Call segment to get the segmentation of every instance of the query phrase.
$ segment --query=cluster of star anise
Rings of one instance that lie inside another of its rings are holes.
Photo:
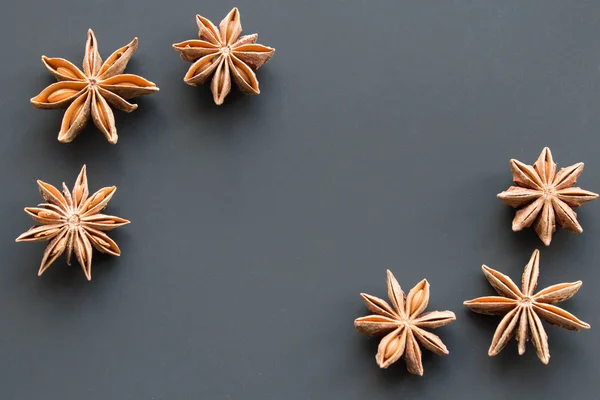
[[[82,132],[91,119],[110,143],[115,144],[118,138],[114,115],[111,107],[127,112],[135,110],[138,106],[127,101],[133,98],[158,92],[159,88],[155,84],[137,75],[123,73],[138,46],[138,39],[134,38],[130,43],[114,52],[103,62],[99,53],[97,40],[91,28],[87,34],[82,70],[66,59],[42,56],[42,63],[57,80],[30,100],[37,109],[66,109],[57,139],[63,143],[71,142]],[[87,278],[91,279],[92,248],[116,256],[120,255],[119,246],[103,232],[130,222],[121,218],[100,214],[115,192],[116,187],[103,188],[89,198],[86,170],[84,165],[71,193],[64,183],[62,192],[49,184],[38,181],[40,192],[46,203],[24,209],[38,224],[17,238],[17,241],[49,241],[42,258],[39,275],[49,268],[58,257],[65,253],[68,265],[74,253]],[[259,94],[259,84],[254,72],[273,56],[275,49],[257,43],[258,34],[240,36],[242,30],[238,8],[233,8],[220,24],[218,28],[207,19],[197,14],[200,40],[191,40],[173,45],[184,60],[194,62],[185,77],[185,82],[193,86],[203,83],[213,76],[211,87],[216,105],[221,105],[230,90],[232,78],[241,91],[251,94]]]
[[[541,321],[569,330],[589,329],[590,325],[555,305],[574,296],[582,285],[581,281],[553,285],[536,292],[539,273],[539,251],[535,250],[522,276],[521,289],[507,276],[484,265],[483,270],[485,277],[500,296],[486,296],[463,302],[465,306],[477,313],[504,316],[493,337],[488,354],[494,357],[507,345],[511,338],[517,338],[519,355],[525,354],[527,340],[532,342],[539,358],[546,365],[549,361],[550,356],[547,334]],[[365,294],[361,294],[372,315],[356,319],[354,325],[359,332],[371,335],[383,335],[376,357],[377,364],[382,368],[387,368],[403,356],[409,372],[419,375],[423,374],[419,345],[439,355],[445,355],[449,353],[440,338],[424,329],[441,327],[455,320],[455,314],[449,311],[423,313],[429,301],[429,285],[425,279],[405,295],[392,273],[388,271],[388,295],[391,305],[380,298]],[[582,229],[572,208],[597,198],[597,194],[573,186],[583,170],[583,162],[557,171],[549,149],[545,148],[534,165],[527,165],[516,160],[510,162],[515,185],[497,196],[505,203],[519,209],[513,221],[513,230],[518,231],[533,224],[538,235],[545,245],[549,245],[557,224],[572,232],[581,233]]]

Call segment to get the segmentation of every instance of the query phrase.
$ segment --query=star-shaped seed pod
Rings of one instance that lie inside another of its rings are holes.
[[[379,344],[376,361],[380,368],[387,368],[403,356],[409,372],[422,376],[423,372],[420,344],[427,349],[439,355],[446,355],[450,353],[439,337],[432,333],[425,330],[425,328],[437,328],[448,324],[455,320],[455,314],[450,311],[435,311],[423,313],[429,303],[430,289],[428,281],[422,279],[406,296],[391,271],[387,270],[387,278],[388,296],[392,306],[385,301],[377,297],[361,293],[367,308],[375,314],[355,319],[354,325],[359,332],[370,335],[385,335]]]
[[[31,99],[31,103],[37,108],[44,109],[66,108],[58,138],[59,142],[64,143],[71,142],[85,127],[91,117],[95,125],[105,136],[111,144],[115,144],[118,138],[113,111],[110,106],[126,112],[131,112],[137,108],[137,104],[131,104],[127,100],[138,96],[151,94],[159,91],[155,84],[139,76],[123,73],[138,44],[137,38],[127,45],[117,50],[103,63],[99,53],[97,41],[91,28],[88,33],[83,63],[83,71],[67,60],[60,58],[49,58],[42,55],[42,61],[45,66],[56,78],[58,82],[50,85],[35,97]]]
[[[238,89],[247,94],[260,94],[259,84],[254,71],[258,69],[274,55],[275,49],[255,43],[258,38],[257,34],[241,36],[242,29],[238,8],[233,8],[231,12],[222,20],[218,28],[209,20],[199,15],[196,17],[199,30],[199,40],[190,40],[172,45],[174,49],[179,52],[182,59],[193,63],[184,77],[184,82],[193,86],[205,83],[212,77],[211,88],[215,104],[221,105],[231,89],[231,77],[234,81]]]
[[[41,204],[36,207],[28,207],[24,210],[38,223],[16,239],[17,242],[26,241],[50,241],[44,253],[38,275],[39,276],[52,265],[54,261],[66,251],[66,261],[69,266],[72,254],[74,253],[87,279],[91,281],[92,246],[103,253],[119,256],[120,250],[116,243],[111,239],[104,232],[129,223],[129,221],[119,217],[107,215],[100,213],[107,205],[116,191],[116,186],[102,188],[89,197],[86,169],[84,164],[71,193],[64,183],[62,193],[55,187],[39,180],[37,181],[41,195],[47,203]]]
[[[539,251],[535,250],[524,270],[521,289],[507,276],[484,265],[482,267],[485,277],[500,296],[487,296],[467,301],[463,304],[476,313],[492,315],[504,315],[494,335],[488,352],[489,356],[495,356],[504,348],[512,337],[516,336],[519,356],[525,353],[527,340],[531,340],[536,349],[537,356],[544,364],[548,364],[550,356],[547,336],[541,320],[568,330],[578,331],[582,329],[589,329],[590,325],[564,310],[553,305],[571,298],[575,295],[582,285],[581,281],[553,285],[534,293],[537,287],[539,272]]]
[[[586,202],[596,199],[598,194],[573,186],[585,167],[581,162],[561,169],[556,173],[556,165],[553,161],[550,149],[546,147],[542,151],[537,161],[531,166],[514,159],[509,162],[515,185],[496,196],[504,203],[515,208],[519,208],[513,221],[512,226],[513,231],[519,231],[534,224],[535,232],[546,246],[550,245],[557,223],[565,229],[575,233],[582,233],[583,229],[577,220],[577,214],[572,210]]]

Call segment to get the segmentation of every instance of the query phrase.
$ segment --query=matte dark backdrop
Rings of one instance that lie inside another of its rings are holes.
[[[510,185],[509,158],[533,163],[544,146],[550,146],[560,167],[584,160],[587,166],[579,182],[585,189],[600,192],[600,2],[503,0],[409,1],[150,0],[128,1],[23,0],[3,8],[0,18],[0,122],[1,180],[0,395],[3,399],[107,400],[254,399],[440,399],[570,398],[597,399],[600,364],[599,268],[600,202],[586,204],[579,212],[583,236],[559,231],[547,250],[531,231],[511,233],[512,211],[494,197]],[[141,43],[127,70],[158,83],[160,93],[136,100],[140,106],[133,114],[116,113],[120,142],[112,147],[92,125],[69,146],[56,142],[62,112],[34,110],[28,100],[53,81],[40,62],[40,55],[63,57],[81,65],[87,28],[94,28],[104,58],[137,35]],[[93,281],[88,283],[78,266],[67,267],[61,258],[41,279],[36,276],[44,245],[13,242],[33,222],[21,209],[41,203],[34,180],[71,184],[85,162],[92,191],[111,184],[119,187],[106,212],[130,219],[132,224],[111,233],[122,248],[122,258],[94,255]],[[582,279],[585,285],[564,307],[592,325],[592,329],[578,334],[547,326],[552,356],[549,366],[540,364],[531,345],[520,358],[514,341],[495,359],[486,355],[498,318],[474,315],[462,306],[463,300],[494,293],[479,270],[483,262],[518,279],[533,249],[541,248],[541,286]],[[453,309],[458,321],[437,331],[452,353],[447,358],[424,353],[424,378],[407,374],[403,361],[384,371],[375,365],[376,341],[355,332],[353,318],[367,314],[358,292],[385,296],[385,269],[393,270],[405,290],[426,277],[432,285],[430,309]],[[221,108],[214,105],[208,86],[192,88],[181,81],[190,64],[181,60],[170,44],[196,37],[196,12],[218,23],[233,6],[239,6],[245,33],[260,32],[259,43],[277,48],[276,56],[258,72],[262,94],[256,98],[232,94]]]

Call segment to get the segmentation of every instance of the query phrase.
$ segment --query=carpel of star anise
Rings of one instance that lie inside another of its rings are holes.
[[[71,142],[85,127],[91,117],[95,125],[105,136],[111,144],[116,144],[118,137],[113,112],[110,106],[126,112],[133,112],[138,106],[127,101],[132,98],[153,93],[159,90],[155,84],[137,75],[123,73],[138,44],[137,38],[125,46],[117,50],[103,63],[99,53],[97,41],[91,28],[88,35],[83,63],[83,71],[65,59],[42,56],[43,65],[57,78],[58,82],[50,85],[30,101],[36,108],[43,109],[66,108],[58,138],[59,142],[64,143]]]
[[[387,278],[388,296],[392,306],[380,298],[363,293],[361,295],[368,309],[375,314],[355,319],[354,324],[359,332],[370,335],[385,335],[379,344],[376,361],[380,368],[386,368],[404,356],[408,372],[423,376],[423,370],[420,345],[438,355],[446,355],[450,353],[439,337],[423,328],[433,329],[446,325],[455,320],[455,314],[450,311],[435,311],[423,313],[429,303],[430,290],[428,280],[421,280],[406,296],[391,271],[387,270]]]
[[[259,84],[254,71],[258,69],[273,56],[275,49],[255,43],[258,38],[257,34],[241,36],[242,29],[238,8],[233,8],[229,14],[222,20],[218,28],[209,20],[199,15],[196,16],[200,40],[189,40],[172,45],[174,49],[179,52],[182,59],[193,63],[184,77],[185,83],[194,86],[205,83],[212,77],[211,88],[215,104],[221,105],[230,91],[232,77],[238,89],[247,94],[260,94]]]
[[[512,224],[513,231],[519,231],[534,224],[535,232],[546,246],[550,245],[557,223],[566,230],[577,233],[582,233],[583,229],[577,220],[577,214],[572,210],[586,202],[596,199],[598,194],[576,187],[572,187],[583,170],[584,166],[581,162],[561,169],[556,173],[556,165],[553,161],[550,149],[546,147],[542,151],[537,161],[531,166],[514,159],[509,162],[515,186],[511,187],[497,196],[503,203],[518,209]]]
[[[85,165],[84,164],[71,193],[64,183],[62,193],[55,187],[39,180],[37,181],[41,195],[47,203],[41,204],[36,207],[28,207],[24,210],[38,223],[16,239],[17,242],[26,241],[50,241],[44,253],[38,274],[39,277],[62,254],[66,251],[66,261],[69,266],[72,253],[74,253],[87,279],[91,281],[92,246],[103,253],[119,256],[120,250],[116,243],[104,232],[129,223],[129,221],[122,218],[100,213],[107,205],[116,191],[116,186],[102,188],[91,196],[89,194]]]
[[[538,282],[539,272],[539,251],[535,250],[524,270],[521,289],[507,276],[484,265],[482,267],[485,277],[500,296],[487,296],[465,301],[464,305],[476,313],[492,315],[504,315],[494,335],[488,352],[488,356],[495,356],[504,348],[512,337],[516,337],[519,356],[525,353],[527,340],[531,340],[536,349],[538,357],[544,364],[548,364],[550,357],[547,334],[542,324],[542,320],[559,327],[569,330],[578,331],[582,329],[589,329],[590,325],[580,320],[568,312],[553,305],[571,298],[576,294],[582,285],[582,281],[552,285],[535,293]]]

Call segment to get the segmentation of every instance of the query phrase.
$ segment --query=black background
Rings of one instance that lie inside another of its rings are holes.
[[[578,209],[583,236],[560,230],[546,250],[531,229],[517,234],[509,229],[514,212],[494,197],[510,185],[509,158],[533,163],[544,146],[549,146],[560,168],[583,160],[587,165],[579,182],[583,188],[599,192],[600,64],[600,3],[595,1],[521,0],[403,1],[154,0],[85,2],[72,0],[18,1],[0,14],[0,122],[1,179],[0,390],[3,399],[293,399],[436,399],[566,398],[596,399],[600,366],[599,268],[600,201]],[[40,56],[63,57],[81,66],[87,28],[94,28],[103,58],[138,35],[141,43],[127,70],[157,83],[160,93],[134,100],[141,106],[133,114],[115,113],[120,140],[114,147],[91,125],[69,146],[56,141],[63,112],[34,110],[28,100],[54,80],[40,62]],[[94,254],[93,280],[88,283],[78,266],[67,267],[62,258],[40,278],[35,277],[45,245],[13,243],[33,222],[21,209],[41,203],[34,180],[71,185],[85,162],[92,191],[111,184],[120,188],[105,212],[132,220],[132,224],[110,233],[123,250],[120,258]],[[498,318],[475,315],[462,306],[464,300],[493,293],[479,267],[484,263],[518,280],[533,249],[541,248],[541,286],[583,279],[583,288],[564,307],[592,325],[592,330],[575,333],[547,326],[552,358],[548,367],[538,362],[533,346],[520,358],[514,341],[495,359],[486,355]],[[424,378],[408,374],[403,361],[384,371],[375,364],[377,341],[356,333],[352,320],[367,313],[358,292],[385,297],[385,269],[392,269],[406,291],[424,277],[432,284],[430,310],[454,310],[458,321],[436,331],[452,353],[444,358],[424,352]],[[258,72],[262,95],[251,97],[232,93],[221,107],[214,106],[208,85],[193,89],[181,81],[190,64],[181,60],[170,44],[196,37],[196,12],[218,23],[234,5],[240,8],[245,34],[259,32],[259,43],[277,48],[274,58]]]

